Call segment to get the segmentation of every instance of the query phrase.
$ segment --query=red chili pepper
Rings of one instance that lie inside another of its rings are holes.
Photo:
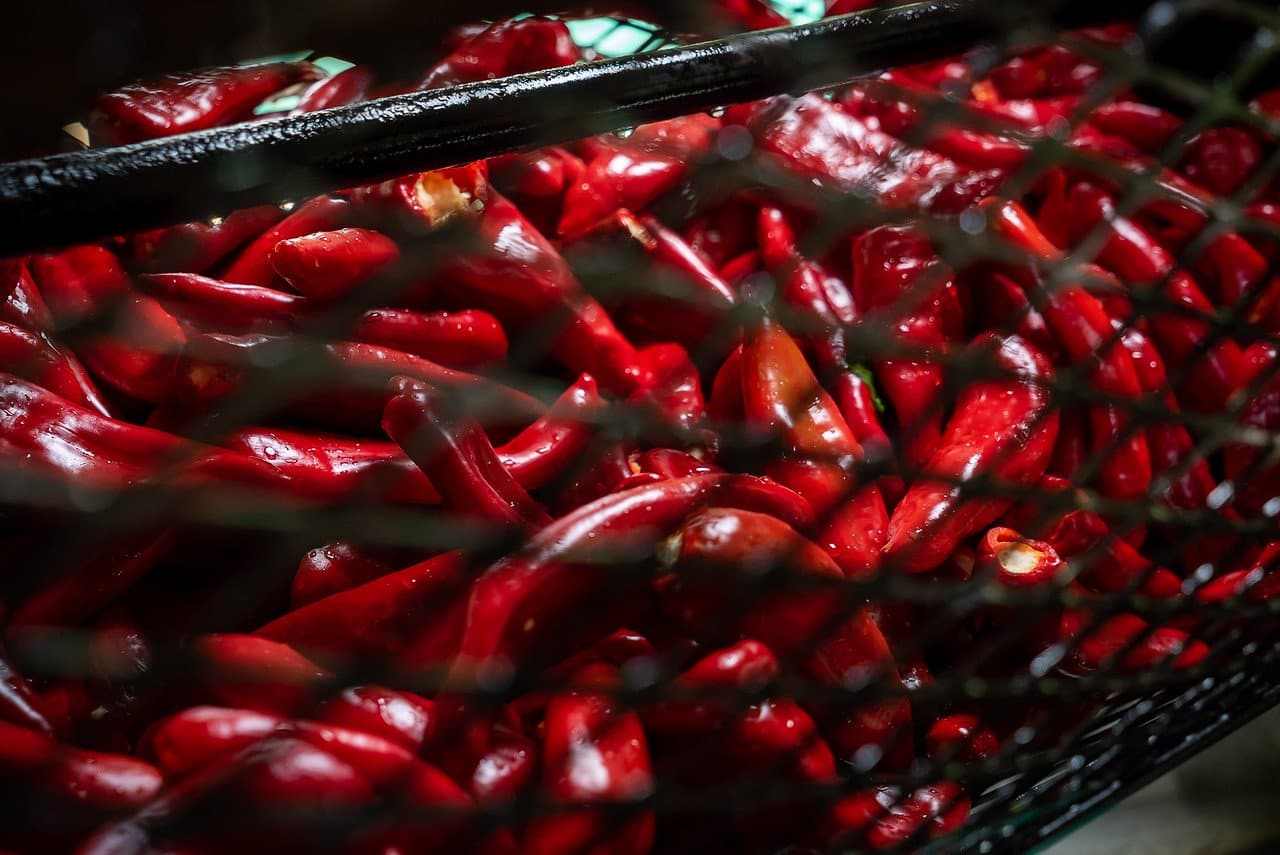
[[[654,784],[645,733],[637,714],[620,708],[606,693],[587,690],[556,696],[547,707],[544,729],[542,784],[546,797],[565,806],[532,820],[523,837],[523,851],[545,855],[578,852],[608,852],[622,855],[647,853],[653,844],[655,821],[652,812],[640,811],[618,822],[587,805],[638,802],[651,794]],[[589,683],[613,683],[617,678],[617,670],[600,664],[584,670],[579,678]]]
[[[1160,296],[1177,307],[1178,311],[1152,312],[1148,318],[1152,333],[1161,352],[1173,367],[1186,372],[1186,380],[1176,390],[1180,402],[1190,409],[1217,413],[1225,408],[1231,395],[1242,385],[1243,366],[1240,348],[1232,339],[1222,339],[1211,343],[1208,319],[1213,316],[1213,305],[1188,274],[1175,269],[1173,259],[1153,240],[1130,221],[1115,215],[1111,200],[1105,194],[1086,184],[1076,184],[1072,192],[1078,222],[1089,229],[1104,219],[1108,225],[1108,237],[1098,257],[1100,262],[1128,282],[1138,285],[1167,279]]]
[[[1273,599],[1280,594],[1280,575],[1275,572],[1280,561],[1280,543],[1272,541],[1266,545],[1248,567],[1228,573],[1213,579],[1196,589],[1194,597],[1198,604],[1217,604],[1240,596],[1251,602],[1263,602]]]
[[[1128,672],[1138,672],[1166,664],[1177,670],[1184,670],[1195,666],[1209,656],[1209,648],[1183,631],[1169,627],[1153,628],[1145,621],[1135,615],[1123,614],[1108,618],[1095,628],[1089,612],[1081,609],[1064,610],[1059,631],[1059,643],[1070,648],[1068,667],[1074,672],[1091,673],[1105,666]],[[1122,660],[1116,658],[1125,650]]]
[[[480,758],[470,776],[469,787],[471,793],[480,804],[492,804],[513,801],[530,793],[536,781],[536,771],[540,762],[539,747],[536,742],[508,728],[496,725],[488,748]]]
[[[1181,168],[1188,178],[1219,197],[1232,196],[1260,166],[1264,157],[1263,147],[1254,135],[1240,128],[1220,127],[1202,131],[1190,140],[1182,150]]]
[[[767,429],[783,447],[789,458],[769,468],[781,482],[803,493],[820,515],[849,497],[853,484],[849,467],[862,456],[862,449],[830,397],[821,387],[793,339],[773,321],[766,319],[746,340],[741,357],[742,393],[745,419],[748,424]]]
[[[206,706],[190,708],[157,723],[142,737],[142,753],[152,757],[168,779],[180,778],[199,771],[220,758],[273,738],[296,738],[348,764],[376,789],[386,792],[397,792],[413,779],[434,778],[441,800],[467,806],[470,802],[461,789],[420,760],[407,748],[383,737],[326,723],[310,721],[292,721],[284,717],[247,710]]]
[[[661,448],[648,450],[629,456],[629,465],[634,469],[659,475],[663,480],[701,474],[723,474],[725,470],[692,454],[674,449]]]
[[[1255,440],[1254,444],[1230,443],[1224,449],[1224,465],[1226,477],[1236,484],[1236,500],[1239,507],[1251,513],[1258,513],[1280,494],[1280,466],[1266,463],[1266,449]],[[1251,385],[1261,382],[1260,388],[1243,406],[1240,412],[1239,421],[1242,428],[1263,432],[1267,437],[1280,428],[1280,371],[1277,371],[1276,347],[1268,342],[1257,342],[1245,352],[1246,372],[1254,376],[1247,382]]]
[[[54,727],[45,710],[45,704],[25,677],[19,674],[7,660],[0,658],[0,720],[13,724],[25,729],[45,734],[54,734]]]
[[[139,290],[158,301],[169,311],[211,328],[239,332],[259,330],[272,331],[295,327],[310,308],[306,298],[269,288],[225,282],[192,273],[143,274],[138,280]]]
[[[308,551],[302,558],[294,575],[291,589],[290,608],[296,610],[331,595],[356,587],[374,579],[394,572],[393,568],[364,554],[350,543],[339,541]]]
[[[641,212],[662,195],[675,189],[688,173],[692,164],[711,147],[721,122],[704,114],[639,126],[625,141],[597,138],[591,152],[582,151],[585,168],[580,180],[567,187],[557,233],[562,239],[570,239],[585,233],[620,209]]]
[[[223,274],[226,281],[244,284],[267,286],[278,285],[281,281],[271,262],[271,252],[281,241],[335,229],[348,224],[352,218],[351,205],[346,198],[334,196],[319,196],[306,201],[248,245],[228,267]]]
[[[1089,365],[1092,384],[1100,392],[1126,400],[1138,400],[1141,390],[1134,365],[1134,355],[1125,348],[1123,338],[1118,339],[1106,309],[1101,301],[1080,287],[1056,288],[1050,294],[1033,272],[1032,281],[1043,302],[1046,320],[1065,353],[1075,362]],[[1120,501],[1147,495],[1152,476],[1151,460],[1145,431],[1129,429],[1127,415],[1116,405],[1090,404],[1088,408],[1093,454],[1105,454],[1098,473],[1098,486],[1103,495]],[[1043,261],[1056,262],[1061,256],[1022,208],[1014,202],[996,203],[985,206],[996,232]]]
[[[240,634],[201,635],[192,645],[202,669],[202,685],[222,704],[270,713],[291,714],[307,708],[312,702],[311,695],[318,683],[330,675],[288,645],[264,638]]]
[[[374,74],[369,68],[361,66],[353,66],[333,75],[317,81],[309,86],[302,94],[297,105],[290,113],[295,115],[343,106],[366,100],[374,80]]]
[[[948,481],[920,480],[911,486],[890,517],[885,557],[906,572],[923,572],[939,565],[963,539],[993,522],[1011,505],[1010,501],[990,496],[964,500],[958,488],[970,479],[982,475],[1013,485],[1029,487],[1036,483],[1047,466],[1057,437],[1058,419],[1047,390],[1041,385],[1053,377],[1047,358],[1017,337],[986,334],[970,346],[971,354],[991,360],[1005,374],[1004,378],[974,382],[960,394],[937,449],[925,468],[925,473]]]
[[[27,260],[18,259],[0,260],[0,296],[3,300],[0,304],[0,318],[34,332],[46,332],[54,329],[55,323],[53,315],[35,285],[29,267],[38,256]]]
[[[810,94],[800,98],[780,97],[760,102],[751,109],[747,122],[759,148],[805,181],[815,180],[843,191],[874,194],[879,204],[900,207],[922,202],[940,185],[958,176],[958,167],[947,158],[922,149],[910,149],[896,139],[871,127],[864,121],[841,110],[818,95]]]
[[[540,18],[526,18],[519,20],[504,20],[493,24],[460,46],[430,69],[416,87],[420,89],[437,88],[574,64],[580,59],[580,52],[563,21]]]
[[[1149,338],[1137,329],[1128,329],[1122,334],[1126,347],[1134,358],[1132,363],[1137,372],[1144,395],[1161,397],[1172,418],[1153,422],[1146,428],[1155,472],[1162,475],[1180,467],[1184,470],[1170,481],[1162,495],[1173,508],[1191,511],[1206,508],[1210,494],[1218,486],[1205,459],[1199,457],[1190,464],[1185,464],[1186,459],[1196,453],[1196,443],[1185,425],[1177,419],[1179,408],[1168,384],[1163,359]]]
[[[168,433],[115,420],[80,407],[45,390],[8,375],[0,375],[0,443],[11,464],[60,476],[87,486],[119,487],[157,477],[183,484],[211,481],[262,487],[282,484],[284,480],[266,465],[237,453],[189,442]]]
[[[945,761],[977,762],[998,756],[1001,749],[999,737],[991,730],[983,726],[981,721],[976,715],[962,713],[946,716],[933,724],[925,737],[928,755],[931,759]]]
[[[803,527],[813,512],[804,505],[803,499],[769,481],[748,476],[698,475],[669,480],[608,495],[575,510],[535,534],[523,551],[494,565],[472,585],[459,667],[467,668],[496,656],[519,657],[540,645],[555,643],[560,650],[571,645],[559,616],[573,614],[591,617],[591,611],[577,610],[583,602],[596,604],[596,611],[609,611],[586,621],[573,634],[590,634],[596,619],[617,626],[614,604],[622,613],[636,605],[621,597],[606,610],[600,610],[597,597],[610,583],[591,562],[597,560],[602,549],[612,554],[615,562],[619,556],[651,553],[659,539],[699,506],[712,502],[776,515]]]
[[[651,345],[639,352],[653,379],[652,386],[633,395],[629,401],[633,406],[653,408],[660,421],[682,432],[689,432],[701,426],[706,418],[706,403],[703,396],[699,373],[684,347],[677,343]]]
[[[557,234],[557,224],[564,214],[564,199],[570,189],[580,183],[587,167],[579,157],[562,147],[553,146],[528,153],[511,153],[488,160],[491,179],[500,192],[515,203],[520,209],[543,234]]]
[[[262,234],[283,217],[283,213],[276,205],[241,210],[211,221],[190,223],[136,234],[131,238],[131,254],[133,270],[154,273],[180,271],[195,273],[205,273],[244,244]]]
[[[735,350],[731,351],[716,373],[713,383],[707,409],[709,418],[720,427],[731,426],[741,423],[745,417],[743,398],[743,383],[742,360],[743,348],[740,344]]]
[[[369,229],[348,227],[332,231],[320,231],[278,241],[268,253],[268,258],[275,273],[301,294],[317,300],[332,300],[345,297],[397,261],[400,255],[399,245],[389,237]]]
[[[226,447],[268,463],[306,493],[330,499],[347,498],[369,489],[389,501],[431,504],[440,502],[440,494],[395,442],[364,440],[267,428],[252,428],[236,432],[223,441]],[[601,403],[592,377],[585,375],[567,389],[545,414],[496,450],[501,463],[526,490],[538,489],[553,480],[584,451],[592,437],[592,422]]]
[[[39,288],[39,294],[47,303],[55,323],[60,327],[65,327],[92,316],[101,316],[129,291],[129,280],[115,255],[103,247],[86,245],[71,248],[57,254],[32,256],[29,260],[30,274]]]
[[[680,236],[651,217],[638,217],[621,208],[599,223],[585,239],[575,242],[572,258],[578,267],[598,279],[622,280],[613,284],[621,298],[600,295],[605,304],[615,306],[624,328],[655,341],[675,341],[692,348],[705,344],[711,335],[729,333],[724,327],[725,316],[738,300],[735,293],[705,261]]]
[[[898,788],[885,786],[859,792],[842,798],[832,806],[822,830],[827,846],[858,840],[873,850],[897,849],[911,841],[941,837],[960,827],[969,816],[970,800],[958,784],[943,782],[918,788],[905,796]]]
[[[162,849],[185,851],[197,842],[189,838],[197,836],[200,847],[296,848],[302,844],[295,826],[270,822],[269,816],[302,815],[311,811],[365,811],[375,802],[375,793],[365,777],[329,753],[297,739],[283,736],[263,741],[230,756],[220,758],[205,769],[170,788],[126,820],[104,827],[79,847],[83,855],[117,855]],[[228,826],[198,822],[200,818],[229,799],[265,812]]]
[[[1149,154],[1158,154],[1181,128],[1183,123],[1180,118],[1158,107],[1132,101],[1116,101],[1096,107],[1089,115],[1089,121],[1105,132],[1121,138]]]
[[[1229,307],[1239,305],[1247,298],[1251,300],[1247,316],[1250,321],[1258,322],[1271,317],[1273,294],[1276,290],[1267,260],[1242,237],[1234,232],[1227,232],[1214,239],[1200,257],[1198,267],[1208,271],[1205,281],[1216,286],[1215,293],[1219,305]]]
[[[448,509],[500,527],[516,530],[538,529],[550,522],[550,517],[538,502],[533,500],[504,466],[478,423],[464,415],[437,390],[426,384],[404,381],[398,383],[397,392],[386,405],[382,425],[387,434],[399,444],[439,490]]]
[[[738,714],[736,700],[741,693],[759,692],[778,677],[779,668],[777,660],[767,646],[758,641],[747,639],[707,655],[674,680],[670,686],[670,697],[641,710],[647,729],[663,733],[703,733],[721,726]]]
[[[145,761],[133,757],[87,750],[57,743],[51,735],[0,721],[0,769],[7,775],[22,779],[26,784],[23,795],[33,800],[38,807],[28,816],[16,818],[19,825],[47,823],[39,817],[50,809],[56,810],[60,825],[82,826],[87,821],[90,827],[105,818],[135,809],[149,802],[161,789],[163,781],[160,771]]]
[[[18,633],[43,627],[73,626],[95,614],[133,586],[172,550],[175,538],[172,531],[128,535],[119,540],[112,538],[102,544],[101,550],[93,558],[78,564],[41,587],[17,605],[9,621],[9,631]]]
[[[434,739],[436,719],[433,702],[414,694],[378,686],[358,686],[349,688],[327,701],[317,712],[317,720],[372,734],[399,744],[417,754]]]
[[[1059,432],[1051,460],[1047,469],[1051,474],[1074,482],[1088,457],[1088,451],[1091,441],[1086,411],[1081,408],[1066,408],[1059,411]]]
[[[760,210],[759,237],[762,259],[782,285],[783,298],[800,316],[800,327],[795,334],[809,338],[823,374],[828,375],[834,399],[858,442],[865,448],[884,454],[891,445],[876,412],[874,395],[867,381],[848,363],[842,326],[851,324],[857,319],[852,295],[842,281],[797,252],[795,235],[783,212],[779,208],[765,207]]]
[[[975,291],[980,297],[976,304],[980,314],[978,320],[982,327],[1015,334],[1052,356],[1056,356],[1058,347],[1043,314],[1032,304],[1022,286],[1004,273],[993,270],[982,271],[971,280]]]
[[[691,221],[682,234],[692,248],[720,270],[723,279],[735,283],[726,268],[734,260],[751,254],[758,231],[758,205],[736,197]]]
[[[467,289],[467,298],[498,316],[508,328],[528,329],[531,324],[544,326],[542,334],[555,339],[550,351],[573,370],[591,372],[608,390],[625,395],[648,385],[649,380],[636,352],[597,302],[585,295],[561,255],[510,202],[488,187],[479,167],[420,174],[395,185],[397,204],[430,228],[449,218],[460,217],[468,221],[462,238],[468,242],[468,251],[448,260],[439,273]]]
[[[861,486],[845,504],[833,512],[817,540],[840,568],[846,578],[859,579],[870,577],[879,569],[880,557],[888,538],[889,515],[881,488],[875,482]]]
[[[311,75],[311,67],[302,63],[268,63],[257,65],[214,68],[185,74],[169,74],[144,83],[133,84],[102,96],[96,102],[90,124],[91,133],[109,144],[121,144],[210,128],[248,118],[254,108],[269,96]]]
[[[0,321],[0,362],[10,371],[41,386],[73,403],[106,416],[110,415],[109,409],[76,357],[69,351],[56,345],[48,336]]]
[[[256,637],[289,645],[325,661],[341,664],[357,657],[379,654],[393,657],[413,648],[415,667],[428,667],[432,662],[441,663],[455,650],[460,631],[463,559],[458,553],[448,553],[380,577],[358,586],[335,593],[290,612],[254,631]]]
[[[949,339],[963,326],[963,315],[949,268],[938,260],[927,240],[910,227],[882,226],[862,234],[853,245],[853,285],[855,302],[866,315],[863,322],[875,325],[880,317],[894,326],[905,347],[913,351],[902,358],[876,361],[877,377],[898,416],[905,459],[916,467],[922,466],[938,443],[943,415],[940,396],[944,380],[942,368],[932,356],[943,352]]]

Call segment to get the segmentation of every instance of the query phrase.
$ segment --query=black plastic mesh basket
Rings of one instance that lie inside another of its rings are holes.
[[[0,845],[20,851],[140,852],[291,851],[608,853],[710,851],[1022,851],[1048,841],[1269,708],[1276,701],[1280,399],[1275,360],[1280,317],[1276,11],[1262,4],[1165,2],[1095,29],[1052,32],[1021,10],[1006,37],[940,61],[702,115],[343,192],[4,261],[0,361],[0,533],[5,561],[0,753],[6,815]],[[571,38],[582,61],[653,51],[712,32],[821,18],[823,4],[739,2],[690,11],[665,4],[459,29],[423,61],[436,85],[463,82],[494,45],[517,45],[496,67],[532,73]],[[278,80],[226,123],[295,111],[352,64],[303,53],[256,69]],[[92,147],[145,137],[118,101],[104,100],[68,133]],[[363,81],[362,98],[399,91],[379,81]]]

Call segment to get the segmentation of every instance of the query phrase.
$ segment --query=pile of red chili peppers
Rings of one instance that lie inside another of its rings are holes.
[[[1108,72],[1097,55],[1134,37],[1122,25],[1075,34],[1092,52],[1059,45],[1025,51],[978,77],[963,60],[900,69],[834,93],[774,98],[595,138],[0,263],[0,467],[4,467],[0,775],[12,811],[0,831],[0,848],[92,854],[249,851],[621,853],[911,846],[961,827],[970,809],[969,775],[1065,739],[1105,692],[1093,675],[1180,679],[1212,665],[1218,639],[1280,591],[1273,520],[1280,507],[1277,255],[1280,196],[1263,165],[1280,96],[1258,98],[1246,120],[1186,133],[1183,118],[1116,90],[1099,104],[1091,92]],[[328,76],[306,61],[176,74],[101,96],[87,124],[94,145],[126,143],[253,119],[259,104],[293,95],[296,112],[591,60],[560,20],[531,18],[460,30],[417,84],[382,84],[362,65]],[[757,0],[723,1],[722,11],[744,28],[784,23]],[[1230,228],[1207,213],[1225,199],[1243,213]],[[1065,151],[1047,168],[1031,156],[1043,144]],[[1056,675],[1059,695],[1031,691],[1044,675]]]

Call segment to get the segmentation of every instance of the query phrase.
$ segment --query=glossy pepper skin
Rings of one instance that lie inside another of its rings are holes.
[[[400,256],[400,246],[389,237],[371,229],[349,227],[330,231],[321,231],[281,240],[269,251],[268,259],[275,273],[299,293],[319,301],[339,299],[346,296],[395,263]]]
[[[1105,305],[1096,297],[1079,287],[1057,288],[1051,294],[1033,273],[1030,278],[1034,297],[1042,303],[1046,322],[1063,352],[1075,362],[1089,366],[1092,385],[1100,392],[1128,401],[1138,400],[1143,392],[1134,365],[1134,354],[1126,348],[1122,337],[1117,338]],[[1100,491],[1109,498],[1127,500],[1145,496],[1151,484],[1152,466],[1146,431],[1129,428],[1127,415],[1116,404],[1090,404],[1088,408],[1093,453],[1103,455],[1097,479]],[[1059,254],[1028,214],[1016,203],[991,200],[985,207],[995,232],[1042,261],[1059,261]]]
[[[581,56],[564,22],[539,18],[497,22],[475,35],[435,65],[418,84],[418,89],[430,89],[574,64]]]
[[[100,97],[95,105],[90,125],[92,134],[111,144],[127,143],[201,130],[248,117],[254,107],[274,93],[310,75],[312,70],[303,63],[269,63],[261,65],[214,68],[188,74],[165,75],[147,83],[134,84]]]
[[[880,203],[893,207],[921,203],[958,174],[957,166],[945,157],[920,149],[908,149],[896,139],[826,101],[819,95],[811,94],[796,98],[784,96],[760,102],[751,108],[746,124],[753,131],[758,149],[776,160],[786,169],[807,181],[813,179],[834,189],[875,193]]]
[[[571,643],[557,624],[557,616],[573,613],[581,602],[598,602],[601,585],[609,583],[589,563],[601,549],[626,556],[651,554],[656,540],[673,530],[685,516],[709,501],[769,513],[804,524],[812,512],[798,496],[770,482],[748,476],[706,474],[666,480],[604,496],[560,518],[534,535],[521,552],[490,567],[471,587],[459,667],[465,670],[496,655],[515,660],[546,644],[559,649]],[[634,604],[617,600],[616,607],[625,614]]]
[[[931,356],[944,353],[948,341],[963,324],[963,315],[949,268],[938,259],[926,239],[910,227],[882,226],[859,235],[853,247],[853,292],[858,308],[867,315],[865,323],[893,323],[897,339],[910,353],[899,359],[886,359],[875,363],[877,379],[894,406],[902,433],[902,454],[911,466],[922,467],[935,447],[940,436],[943,413],[940,398],[944,379],[942,367]]]
[[[351,203],[345,197],[324,195],[312,198],[295,207],[288,215],[257,237],[242,250],[222,274],[226,281],[250,285],[269,286],[276,285],[281,281],[271,262],[271,253],[280,242],[293,238],[336,229],[349,223],[353,216]]]
[[[460,583],[464,562],[458,553],[447,553],[317,600],[292,611],[256,630],[253,636],[305,651],[320,660],[340,663],[362,655],[396,656],[412,648],[416,667],[426,667],[434,662],[443,662],[456,648],[461,629],[462,587]]]
[[[665,194],[676,189],[699,157],[710,150],[722,122],[705,115],[697,115],[639,126],[625,141],[598,137],[590,152],[583,151],[585,163],[581,178],[567,187],[557,231],[562,239],[570,240],[584,234],[620,210],[640,212]]]
[[[10,371],[29,380],[74,403],[106,416],[110,416],[110,410],[84,368],[72,353],[54,343],[49,336],[0,321],[0,362]]]
[[[1053,378],[1048,358],[1017,337],[986,334],[970,347],[971,354],[991,360],[1005,376],[1000,379],[975,382],[961,393],[937,449],[925,467],[926,475],[941,476],[948,481],[922,480],[913,484],[890,516],[884,557],[891,565],[907,572],[923,572],[939,565],[963,539],[998,518],[1011,505],[1010,501],[989,496],[964,500],[960,492],[966,480],[984,475],[1013,485],[1032,486],[1047,467],[1057,434],[1058,418],[1047,390],[1041,385]]]
[[[542,791],[553,800],[570,806],[532,821],[523,838],[524,851],[546,855],[575,852],[646,853],[653,846],[654,818],[650,812],[639,810],[619,823],[611,822],[607,815],[591,810],[590,804],[637,802],[651,793],[654,783],[644,730],[637,714],[619,708],[606,689],[617,678],[616,670],[599,664],[582,670],[577,677],[585,689],[555,697],[547,707],[544,723]],[[591,691],[591,684],[603,685],[607,692]]]
[[[132,266],[136,271],[156,273],[175,271],[206,273],[226,257],[270,228],[285,215],[277,206],[261,206],[236,212],[212,221],[190,223],[141,233],[132,237],[131,248]]]
[[[450,312],[420,312],[408,309],[380,308],[366,311],[357,322],[351,334],[355,340],[404,351],[457,370],[473,370],[498,364],[505,358],[508,347],[507,336],[498,320],[489,313],[476,310],[466,310]]]
[[[443,497],[446,508],[502,528],[537,530],[550,522],[550,516],[519,484],[502,463],[479,424],[464,414],[437,390],[425,384],[404,381],[386,406],[382,422],[384,430],[397,442],[432,481]]]
[[[648,385],[649,379],[632,345],[623,337],[598,302],[584,294],[564,258],[514,205],[491,188],[482,169],[470,167],[418,175],[406,184],[400,181],[393,189],[377,189],[377,193],[391,192],[395,207],[411,216],[418,225],[433,228],[444,222],[457,222],[470,249],[443,264],[439,274],[463,287],[476,306],[494,313],[508,329],[525,329],[532,323],[544,324],[544,334],[552,338],[551,352],[570,369],[592,373],[607,390],[624,395]]]

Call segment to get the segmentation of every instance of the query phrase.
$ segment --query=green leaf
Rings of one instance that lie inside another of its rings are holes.
[[[870,368],[864,364],[858,363],[850,367],[850,370],[865,382],[870,392],[875,409],[879,413],[884,413],[887,408],[877,389],[873,374]]]

